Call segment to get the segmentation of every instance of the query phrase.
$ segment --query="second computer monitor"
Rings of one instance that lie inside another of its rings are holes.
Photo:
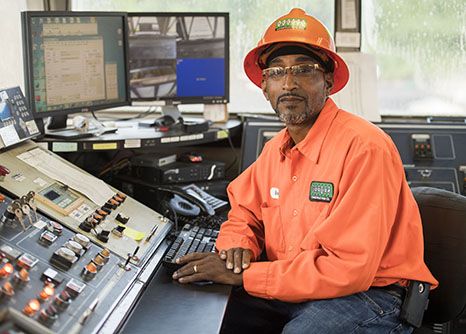
[[[130,87],[131,99],[143,101],[154,100],[164,100],[172,104],[185,103],[227,103],[229,99],[229,39],[228,28],[229,18],[228,13],[128,13],[129,37]]]

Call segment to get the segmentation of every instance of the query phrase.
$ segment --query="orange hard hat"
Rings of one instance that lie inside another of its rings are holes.
[[[330,93],[333,94],[339,91],[345,86],[349,79],[349,72],[347,64],[344,61],[335,51],[335,45],[332,36],[325,26],[317,19],[309,15],[303,10],[298,8],[294,8],[287,14],[275,20],[268,28],[256,47],[248,53],[244,61],[244,65],[245,71],[250,80],[256,85],[261,87],[262,75],[262,71],[266,66],[261,56],[269,52],[267,51],[277,43],[296,44],[300,44],[308,47],[316,51],[317,55],[322,55],[329,57],[334,69],[334,85]]]

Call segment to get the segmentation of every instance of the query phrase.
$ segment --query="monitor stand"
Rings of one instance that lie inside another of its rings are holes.
[[[177,105],[169,104],[161,107],[161,112],[162,116],[154,120],[144,120],[138,122],[139,126],[146,127],[169,127],[172,125],[182,121],[181,113]]]
[[[161,107],[161,112],[163,116],[168,116],[172,117],[175,122],[178,121],[181,116],[181,112],[179,110],[177,105],[169,104],[168,105],[162,106]]]

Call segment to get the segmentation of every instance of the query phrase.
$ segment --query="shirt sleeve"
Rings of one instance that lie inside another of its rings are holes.
[[[254,262],[243,274],[244,287],[248,293],[255,296],[292,302],[297,302],[313,299],[333,298],[367,290],[373,281],[389,237],[391,228],[397,213],[398,199],[404,176],[401,161],[386,148],[369,147],[352,155],[345,164],[337,195],[329,214],[312,233],[319,244],[319,249],[301,244],[302,251],[293,259],[268,262]]]
[[[264,238],[263,225],[261,216],[260,203],[261,196],[256,183],[257,178],[254,177],[256,166],[255,162],[230,184],[227,189],[231,208],[228,214],[228,220],[222,224],[216,243],[217,250],[225,250],[236,247],[240,247],[252,250],[255,260],[259,257],[263,248]]]

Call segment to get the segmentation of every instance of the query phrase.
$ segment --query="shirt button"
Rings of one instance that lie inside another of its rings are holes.
[[[292,178],[292,181],[296,182],[298,178],[295,174]]]
[[[298,212],[297,210],[293,210],[293,216],[297,216]]]
[[[292,251],[293,250],[293,246],[289,246],[288,249],[290,251]]]

